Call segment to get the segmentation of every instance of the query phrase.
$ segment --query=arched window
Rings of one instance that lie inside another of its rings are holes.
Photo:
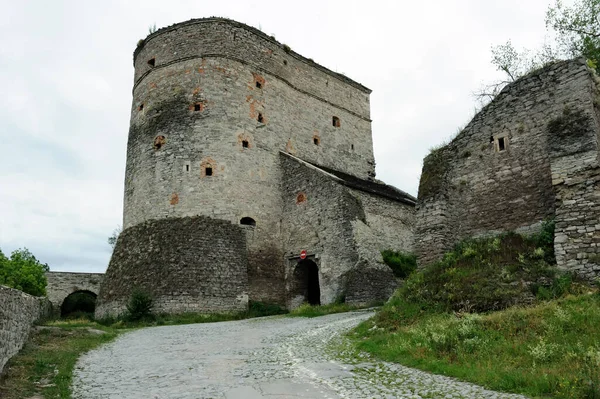
[[[254,227],[256,226],[256,222],[253,218],[249,217],[244,217],[240,219],[240,224],[249,226]]]

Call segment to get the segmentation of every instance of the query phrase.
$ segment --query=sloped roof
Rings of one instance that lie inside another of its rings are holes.
[[[311,163],[314,166],[339,178],[345,186],[366,192],[382,196],[387,198],[405,203],[411,205],[416,205],[417,199],[411,195],[390,185],[377,181],[362,179],[352,175],[323,166]]]
[[[280,153],[301,163],[309,165],[319,170],[325,174],[333,178],[339,183],[344,185],[350,188],[377,195],[413,206],[416,206],[417,198],[395,187],[382,182],[364,179],[327,167],[303,160],[302,159],[288,153],[280,151]]]

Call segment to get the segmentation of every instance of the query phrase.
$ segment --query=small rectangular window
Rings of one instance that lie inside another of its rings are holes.
[[[190,170],[190,165],[188,164],[186,164],[185,167],[186,172],[189,172]]]
[[[212,176],[213,172],[212,167],[206,167],[205,170],[205,175],[208,176]]]
[[[256,84],[256,88],[257,88],[261,89],[262,87],[262,86],[261,82],[257,81]]]
[[[506,149],[505,146],[505,139],[506,138],[502,137],[498,139],[498,151],[504,151]]]
[[[150,67],[154,67],[155,65],[155,58],[150,58],[152,59],[148,60],[148,64]]]
[[[199,103],[195,103],[197,104],[194,104],[194,111],[200,111],[201,109],[201,105]]]
[[[264,123],[264,118],[262,114],[263,113],[259,113],[257,119],[258,122],[263,123]]]
[[[243,140],[242,143],[242,147],[244,148],[248,148],[249,146],[249,142],[247,140]]]
[[[333,116],[332,121],[332,125],[335,127],[339,128],[341,125],[340,119],[336,116]]]

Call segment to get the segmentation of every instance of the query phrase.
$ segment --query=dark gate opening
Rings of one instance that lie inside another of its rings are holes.
[[[91,291],[83,290],[81,291],[75,291],[65,298],[61,306],[61,317],[77,317],[89,315],[93,315],[95,310],[97,295]]]
[[[309,259],[301,260],[296,267],[294,273],[296,284],[296,292],[304,296],[304,300],[311,305],[321,305],[320,296],[320,289],[318,267],[316,263]]]

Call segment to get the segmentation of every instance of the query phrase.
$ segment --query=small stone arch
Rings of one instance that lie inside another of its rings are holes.
[[[250,217],[242,217],[240,220],[240,224],[252,227],[256,227],[256,220]]]
[[[82,312],[80,313],[94,314],[96,305],[97,294],[88,290],[77,290],[68,295],[63,301],[60,308],[60,317],[68,317],[70,314]]]

